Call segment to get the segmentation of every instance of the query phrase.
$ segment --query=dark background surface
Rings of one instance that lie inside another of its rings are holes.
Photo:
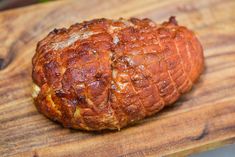
[[[0,0],[0,11],[7,10],[7,9],[11,9],[20,7],[34,4],[38,3],[47,2],[51,0]]]

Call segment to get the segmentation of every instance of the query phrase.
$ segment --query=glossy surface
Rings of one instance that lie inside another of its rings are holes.
[[[33,80],[40,89],[38,96],[34,94],[36,105],[39,111],[51,119],[61,122],[66,127],[78,128],[88,130],[119,129],[130,123],[138,121],[159,111],[165,106],[169,105],[176,101],[182,94],[190,90],[193,84],[203,69],[204,64],[202,47],[193,33],[185,27],[178,25],[174,17],[170,17],[169,22],[165,22],[159,25],[148,19],[142,19],[132,18],[128,20],[122,19],[118,20],[98,19],[72,25],[69,29],[55,29],[45,38],[38,43],[36,53],[33,59]]]
[[[99,0],[89,1],[85,0],[71,1],[54,1],[53,2],[0,13],[1,46],[0,57],[0,105],[0,156],[14,156],[65,157],[72,156],[92,157],[97,156],[108,157],[112,156],[117,157],[176,156],[183,156],[223,146],[235,142],[235,65],[235,10],[235,0],[200,0],[196,1],[190,0],[146,0],[142,1],[138,0],[110,0],[103,3]],[[116,131],[89,132],[65,128],[58,124],[48,119],[37,111],[32,98],[32,58],[35,53],[36,44],[55,28],[68,27],[74,23],[86,20],[103,17],[114,19],[121,17],[136,17],[143,18],[148,17],[159,23],[169,18],[172,15],[176,15],[180,25],[186,26],[195,32],[203,46],[205,59],[205,68],[199,80],[194,85],[191,91],[181,97],[177,102],[154,115],[138,122],[138,124]]]

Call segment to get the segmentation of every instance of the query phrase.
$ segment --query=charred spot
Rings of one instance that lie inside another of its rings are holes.
[[[139,23],[140,21],[141,23],[141,20],[137,18],[132,17],[131,19],[130,17],[130,22],[134,23],[135,24]]]
[[[51,32],[56,34],[60,31],[59,30],[55,28],[55,29]]]
[[[78,104],[78,99],[74,98],[72,99],[70,100],[72,101],[70,101],[73,106],[74,104],[74,106]]]
[[[81,23],[75,23],[69,27],[71,28],[69,29],[76,28],[81,28],[82,27]]]
[[[148,18],[144,18],[143,21],[148,22],[154,22]]]
[[[98,18],[100,19],[96,19],[89,21],[86,22],[89,24],[93,24],[102,23],[106,21],[108,21],[104,18]]]
[[[77,102],[83,104],[87,103],[86,102],[86,97],[83,95],[79,95],[77,98]]]
[[[99,24],[103,24],[108,20],[104,18],[99,18],[101,19],[96,19],[88,21],[84,21],[83,24],[83,28],[85,28],[86,29],[91,27],[92,26]]]
[[[175,25],[178,25],[178,23],[175,17],[176,16],[172,16],[169,18],[169,22]]]
[[[62,33],[67,32],[67,29],[65,28],[58,29],[56,28],[49,33],[51,34],[58,34]]]
[[[56,90],[55,93],[56,96],[59,97],[66,97],[68,95],[62,90]]]
[[[97,72],[99,73],[96,73],[95,78],[99,79],[100,78],[101,78],[103,74],[101,72]]]

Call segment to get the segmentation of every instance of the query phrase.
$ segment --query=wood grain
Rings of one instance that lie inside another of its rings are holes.
[[[210,0],[206,1],[180,0],[168,1],[154,0],[131,0],[127,1],[121,0],[104,1],[100,0],[89,1],[85,0],[78,1],[60,1],[7,11],[0,13],[0,102],[0,156],[86,156],[120,156],[124,157],[163,156],[185,156],[197,152],[221,146],[235,141],[235,26],[235,0]],[[67,27],[73,23],[100,17],[113,18],[134,16],[150,18],[157,22],[165,21],[170,15],[175,15],[180,24],[185,25],[196,32],[204,47],[206,60],[206,68],[202,76],[191,92],[183,97],[174,105],[153,116],[142,121],[140,123],[117,132],[97,132],[93,133],[66,129],[46,118],[37,112],[31,97],[31,59],[34,53],[37,41],[43,37],[54,28]]]

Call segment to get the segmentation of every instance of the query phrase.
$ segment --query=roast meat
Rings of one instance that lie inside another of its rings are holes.
[[[32,76],[34,83],[34,90],[33,95],[37,109],[44,115],[53,120],[60,122],[66,127],[88,130],[119,129],[127,125],[138,121],[159,111],[166,106],[172,104],[183,94],[190,90],[202,71],[204,66],[203,50],[201,45],[194,33],[183,26],[179,26],[173,16],[168,21],[158,25],[149,19],[139,19],[135,18],[114,20],[104,19],[97,19],[75,24],[69,28],[55,29],[39,42],[32,62],[33,66]]]

